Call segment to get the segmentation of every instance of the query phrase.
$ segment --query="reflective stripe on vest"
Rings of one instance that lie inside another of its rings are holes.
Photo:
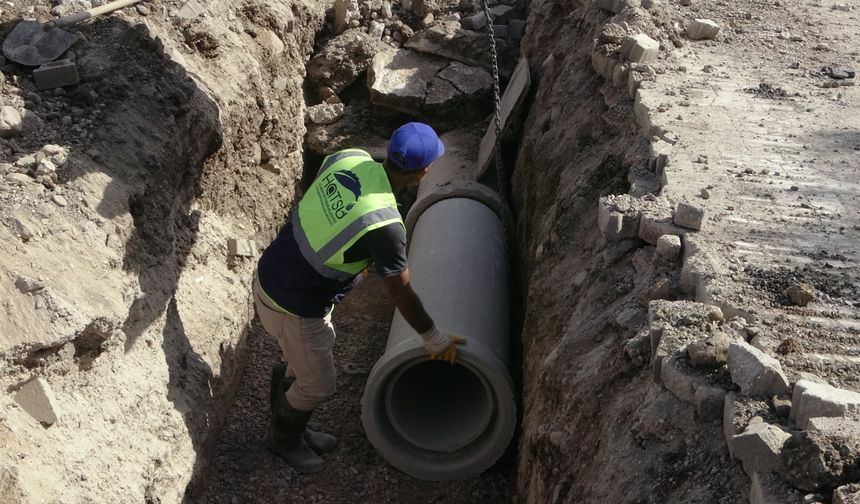
[[[302,255],[315,270],[325,277],[343,281],[351,279],[369,264],[368,259],[346,264],[344,257],[345,251],[368,231],[396,222],[403,224],[386,174],[382,166],[374,161],[366,152],[356,149],[338,152],[326,158],[319,174],[301,201],[292,219],[293,233]]]

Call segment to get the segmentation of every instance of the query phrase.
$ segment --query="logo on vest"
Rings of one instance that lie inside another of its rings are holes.
[[[359,179],[354,173],[343,170],[339,170],[326,175],[321,182],[318,191],[321,192],[320,196],[325,203],[324,208],[330,224],[345,217],[354,206],[357,200],[361,195],[361,185]]]

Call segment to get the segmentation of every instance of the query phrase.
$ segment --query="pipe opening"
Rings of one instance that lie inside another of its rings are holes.
[[[492,391],[486,382],[478,373],[463,365],[452,366],[445,362],[425,360],[411,365],[402,367],[390,381],[387,387],[385,398],[385,408],[393,428],[404,440],[417,447],[432,451],[452,453],[471,444],[483,434],[492,419],[494,408]]]

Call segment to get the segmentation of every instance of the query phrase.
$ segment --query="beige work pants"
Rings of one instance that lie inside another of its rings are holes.
[[[265,301],[266,297],[260,286],[259,282],[255,277],[253,289],[254,298],[258,316],[265,330],[277,340],[288,365],[287,376],[295,377],[295,381],[285,394],[290,405],[299,410],[310,411],[324,402],[336,392],[336,372],[333,356],[333,348],[335,333],[331,320],[331,311],[323,318],[303,318],[282,312],[271,307]]]

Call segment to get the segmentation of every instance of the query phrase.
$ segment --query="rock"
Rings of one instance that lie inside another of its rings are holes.
[[[703,341],[696,341],[687,346],[687,352],[692,365],[697,366],[711,368],[717,368],[727,363],[728,353],[729,348],[734,339],[722,331]]]
[[[742,393],[748,395],[763,395],[786,394],[790,391],[789,383],[782,371],[779,361],[745,342],[741,341],[735,341],[730,345],[728,355],[728,366],[734,383],[740,386]]]
[[[345,31],[349,26],[351,21],[359,19],[361,16],[359,6],[357,0],[335,0],[334,11],[334,24],[336,32],[339,34]]]
[[[56,204],[61,207],[66,207],[68,204],[67,200],[62,196],[62,195],[56,194],[52,196],[52,201]]]
[[[177,16],[181,18],[190,20],[199,17],[204,11],[204,7],[196,0],[187,0],[182,6],[176,13],[176,17]]]
[[[18,290],[22,293],[29,293],[44,289],[45,285],[42,281],[28,277],[23,275],[19,275],[15,281],[15,285]]]
[[[856,483],[842,486],[834,490],[832,501],[832,504],[860,504],[860,484]]]
[[[805,306],[815,299],[815,290],[813,286],[807,283],[800,283],[791,286],[785,291],[785,295],[789,298],[792,303],[798,306]]]
[[[695,19],[690,22],[687,28],[687,36],[692,40],[707,40],[714,39],[720,31],[720,26],[715,22],[708,19]]]
[[[673,222],[678,225],[689,229],[700,230],[701,228],[704,216],[704,210],[696,206],[686,202],[682,202],[678,204],[674,215]]]
[[[15,402],[26,412],[43,425],[49,426],[55,423],[59,417],[59,411],[52,390],[46,381],[40,378],[36,378],[27,382],[15,393],[14,398]]]
[[[38,164],[34,174],[36,177],[44,175],[50,175],[55,173],[57,169],[53,163],[47,159],[42,159]]]
[[[385,24],[381,22],[373,21],[370,24],[369,35],[375,39],[380,39],[384,36]]]
[[[484,32],[489,24],[486,15],[482,10],[470,16],[461,19],[460,22],[462,29]]]
[[[668,357],[661,360],[660,380],[663,385],[678,398],[690,404],[697,404],[696,396],[697,390],[707,386],[707,380],[704,374],[690,367],[687,360],[676,354]]]
[[[745,469],[749,475],[755,472],[764,473],[777,472],[781,467],[782,462],[781,455],[782,446],[792,436],[776,426],[764,422],[760,422],[749,426],[745,431],[732,437],[730,441],[733,445],[732,453],[734,457],[742,461]]]
[[[848,438],[856,438],[860,439],[860,420],[853,418],[827,417],[816,417],[809,419],[806,423],[806,430],[817,432],[830,436],[836,436]]]
[[[816,417],[841,417],[860,418],[860,393],[833,387],[829,385],[806,380],[801,380],[795,385],[792,397],[792,404],[791,417],[799,428],[805,428],[809,419]]]
[[[513,6],[501,4],[490,8],[490,16],[493,23],[498,24],[504,24],[508,21],[513,18],[515,11]]]
[[[489,69],[491,64],[488,38],[485,33],[461,29],[459,23],[451,22],[442,22],[418,32],[405,44],[406,48],[421,52],[459,61],[468,65]]]
[[[321,124],[325,125],[333,123],[342,118],[344,111],[344,107],[343,103],[333,104],[324,103],[308,107],[305,111],[306,120],[316,124]]]
[[[4,180],[11,185],[16,185],[18,186],[27,184],[33,181],[33,178],[23,173],[10,173],[4,176]]]
[[[16,217],[13,221],[13,225],[16,232],[21,238],[25,242],[26,242],[33,238],[36,234],[34,230],[24,221]]]
[[[626,36],[622,44],[620,51],[621,56],[629,62],[642,64],[655,62],[659,53],[659,43],[644,33],[631,36]]]
[[[333,38],[307,64],[307,78],[318,89],[328,87],[338,94],[355,81],[358,76],[367,69],[375,55],[386,48],[384,44],[370,35],[359,30],[349,30]]]
[[[380,11],[381,17],[384,19],[390,19],[392,16],[392,6],[390,1],[383,1]]]
[[[681,250],[681,242],[680,237],[673,235],[663,235],[658,238],[656,248],[657,254],[669,261],[674,261],[679,257]]]
[[[21,116],[17,109],[8,105],[0,106],[0,137],[7,138],[15,136],[21,132],[23,125]]]

